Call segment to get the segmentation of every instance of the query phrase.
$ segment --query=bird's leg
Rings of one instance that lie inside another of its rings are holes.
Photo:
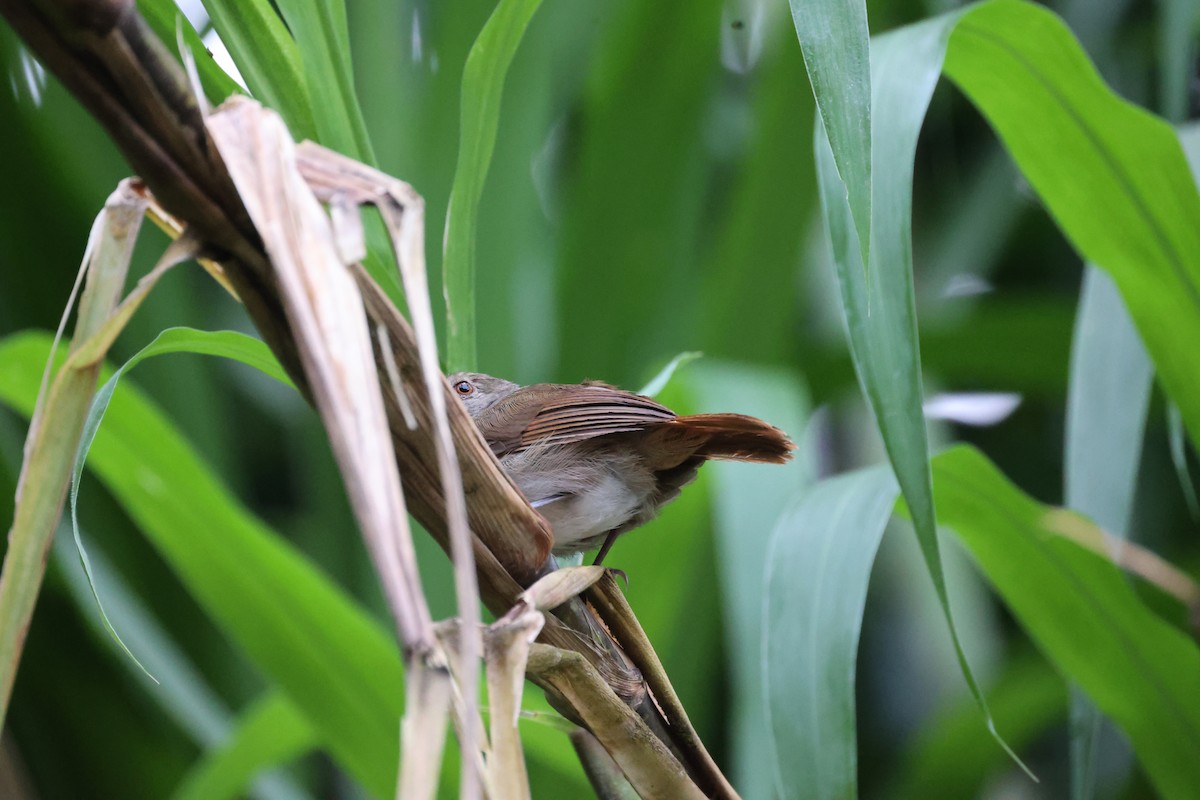
[[[611,547],[619,535],[622,531],[619,529],[614,529],[607,534],[606,538],[593,562],[592,566],[601,566],[603,560]],[[619,575],[628,588],[628,576],[624,571],[616,568],[608,567],[607,571]]]
[[[593,566],[600,566],[614,543],[620,531],[615,529],[608,533],[593,562]]]

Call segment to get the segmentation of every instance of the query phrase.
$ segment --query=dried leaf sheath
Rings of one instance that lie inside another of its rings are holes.
[[[208,119],[209,128],[275,268],[283,303],[312,394],[327,431],[354,511],[378,572],[404,648],[411,684],[402,725],[402,759],[397,791],[415,799],[435,796],[451,686],[422,590],[374,355],[373,339],[359,290],[342,257],[349,248],[335,237],[331,220],[297,169],[294,143],[278,115],[249,100],[234,100]],[[464,754],[478,751],[477,699],[471,694],[458,709]],[[481,776],[473,758],[464,758],[464,798],[481,797]],[[471,596],[471,610],[477,615],[477,596]]]
[[[283,303],[314,400],[326,426],[356,516],[380,573],[405,648],[423,651],[433,646],[432,625],[421,591],[391,440],[379,433],[388,429],[374,364],[369,329],[359,293],[338,253],[328,216],[295,167],[295,145],[279,117],[249,100],[235,100],[207,121],[210,132],[275,267]]]

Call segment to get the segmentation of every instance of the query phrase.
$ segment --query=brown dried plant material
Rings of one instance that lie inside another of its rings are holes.
[[[583,592],[604,577],[609,568],[590,564],[589,566],[562,567],[541,578],[520,596],[521,601],[538,610],[552,610],[562,605]]]
[[[208,118],[207,126],[274,267],[281,299],[313,399],[323,420],[356,517],[389,601],[412,678],[403,728],[404,749],[397,789],[407,796],[431,797],[435,791],[445,732],[448,685],[432,623],[421,586],[402,487],[374,355],[374,344],[361,294],[344,258],[355,258],[361,248],[336,235],[331,220],[297,167],[295,143],[278,115],[247,99],[234,99]],[[460,707],[464,797],[482,796],[482,777],[471,754],[478,752],[476,679],[479,645],[463,654],[464,700]],[[470,576],[465,612],[478,618],[478,598],[474,583],[474,567],[468,551],[466,563],[458,566]],[[465,536],[465,519],[460,490],[458,494],[458,523]],[[443,482],[458,465],[441,460]],[[443,453],[450,447],[443,414],[443,441],[438,448]]]
[[[369,203],[378,207],[390,236],[417,339],[422,381],[430,400],[438,475],[444,494],[450,549],[454,570],[457,605],[464,632],[458,669],[464,716],[462,738],[464,753],[477,750],[476,730],[472,720],[477,716],[479,663],[481,655],[479,593],[463,485],[463,479],[448,420],[443,378],[438,365],[436,343],[424,258],[424,201],[411,186],[331,150],[308,143],[299,146],[299,167],[318,196],[330,203],[334,221],[335,242],[340,252],[352,262],[362,261],[366,249],[358,206]],[[414,419],[385,331],[380,327],[377,340],[387,376],[402,408],[410,408],[405,420],[411,429]],[[464,759],[462,794],[473,797],[479,790],[480,777]]]
[[[581,654],[535,643],[530,650],[527,666],[529,674],[554,684],[580,713],[585,726],[605,748],[643,800],[683,800],[705,796],[663,742],[650,730],[645,721],[617,696]]]
[[[490,718],[490,748],[486,762],[489,792],[492,798],[512,798],[516,800],[529,797],[529,789],[518,725],[529,648],[536,639],[544,624],[543,614],[535,610],[527,609],[521,613],[498,620],[483,631]]]
[[[433,647],[432,622],[421,590],[399,476],[374,363],[370,333],[360,294],[338,252],[329,218],[295,166],[295,145],[282,120],[253,101],[236,98],[207,120],[209,130],[275,268],[280,294],[313,398],[323,420],[355,514],[379,572],[403,644],[409,652],[425,652]]]

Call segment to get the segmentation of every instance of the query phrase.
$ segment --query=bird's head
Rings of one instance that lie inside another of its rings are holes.
[[[480,373],[461,372],[450,375],[447,379],[454,394],[458,396],[470,414],[474,417],[505,397],[519,389],[519,385],[506,380]]]

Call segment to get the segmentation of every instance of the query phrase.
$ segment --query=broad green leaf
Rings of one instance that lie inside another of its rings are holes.
[[[1111,278],[1093,266],[1085,272],[1073,342],[1067,407],[1064,474],[1066,506],[1086,515],[1113,534],[1125,537],[1132,510],[1153,373],[1148,357]],[[1094,798],[1102,719],[1097,708],[1083,693],[1073,689],[1070,700],[1070,758],[1072,770],[1071,792],[1074,800]]]
[[[317,135],[310,98],[299,48],[269,0],[204,0],[204,5],[216,30],[252,94],[264,104],[279,112],[295,139],[315,139]]]
[[[987,705],[966,659],[951,612],[938,543],[931,482],[913,287],[911,235],[912,172],[919,130],[940,71],[941,59],[953,14],[877,38],[872,47],[873,127],[872,133],[873,161],[881,167],[873,173],[870,270],[864,270],[852,212],[837,176],[829,141],[819,128],[814,137],[821,200],[833,252],[856,372],[876,421],[900,488],[909,506],[920,546],[948,625],[962,673],[991,726]]]
[[[1123,728],[1151,782],[1163,798],[1191,798],[1200,782],[1200,692],[1200,650],[1192,640],[1148,609],[1110,560],[1077,542],[1077,537],[1104,552],[1104,540],[1089,522],[1064,511],[1049,509],[1024,495],[978,452],[962,446],[936,457],[933,467],[939,513],[944,524],[953,528],[1016,618],[1055,667],[1081,687],[1102,712]]]
[[[865,0],[788,0],[821,120],[831,148],[833,161],[843,184],[860,248],[861,267],[870,266],[869,250],[872,245],[872,67]]]
[[[815,470],[811,449],[803,438],[809,420],[810,406],[805,387],[792,373],[779,369],[709,360],[692,365],[680,382],[701,411],[728,411],[755,415],[786,431],[799,445],[792,462],[785,465],[760,465],[731,462],[713,462],[705,466],[713,510],[713,534],[729,683],[729,704],[724,728],[731,742],[730,777],[743,797],[770,797],[774,789],[771,735],[763,702],[764,693],[762,663],[764,631],[769,630],[763,616],[763,580],[770,537],[785,508],[811,483]]]
[[[355,89],[344,0],[279,0],[278,7],[292,35],[303,66],[303,73],[318,139],[322,144],[343,154],[373,166],[375,159]],[[285,72],[269,75],[277,93],[284,91],[281,86],[295,77]]]
[[[857,755],[855,705],[855,680],[858,644],[872,564],[899,492],[893,473],[884,465],[818,482],[780,521],[772,535],[766,562],[763,657],[764,702],[773,737],[773,760],[779,796],[787,798],[837,799],[857,797]]]
[[[138,7],[146,21],[165,46],[179,56],[177,31],[182,31],[184,41],[195,61],[202,86],[209,100],[218,104],[231,95],[242,92],[241,87],[217,65],[198,34],[174,0],[138,0]]]
[[[1200,341],[1200,200],[1176,135],[1164,121],[1118,98],[1103,82],[1067,28],[1048,10],[1017,0],[996,0],[972,8],[957,21],[945,57],[945,71],[987,118],[1023,174],[1082,257],[1111,273],[1153,360],[1162,385],[1179,406],[1194,442],[1200,434],[1200,350],[1179,346],[1179,342]]]
[[[980,453],[961,446],[932,460],[939,516],[957,534],[1003,600],[1055,668],[1083,688],[1100,709],[1125,730],[1151,782],[1164,798],[1189,798],[1200,781],[1200,763],[1193,756],[1200,746],[1200,650],[1188,637],[1148,609],[1113,563],[1102,555],[1104,542],[1098,529],[1073,513],[1043,506],[1017,490]],[[784,796],[854,797],[856,782],[853,669],[870,564],[897,492],[888,473],[878,467],[818,483],[776,530],[769,561],[766,615],[770,631],[765,660],[768,708],[772,718]]]
[[[257,699],[242,715],[231,737],[218,748],[205,755],[186,776],[173,795],[175,800],[221,800],[243,796],[257,773],[264,769],[294,760],[319,745],[319,738],[307,720],[289,699],[280,693],[271,692]]]
[[[463,73],[459,152],[447,215],[443,269],[447,308],[447,346],[448,372],[476,368],[475,299],[475,257],[479,203],[495,146],[505,79],[524,33],[542,0],[500,0],[469,53]]]

